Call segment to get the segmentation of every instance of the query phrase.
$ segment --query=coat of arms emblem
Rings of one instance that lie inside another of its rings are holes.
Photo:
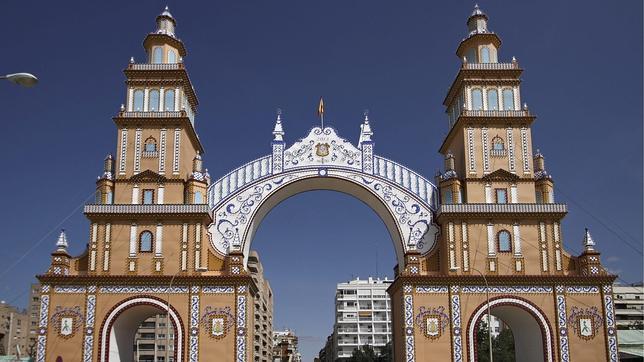
[[[74,324],[73,318],[69,317],[64,317],[60,319],[61,326],[60,324],[60,334],[63,336],[70,336],[73,332],[73,322]]]
[[[216,317],[212,319],[212,328],[211,328],[213,337],[214,336],[220,336],[224,335],[225,331],[225,321],[223,317]]]
[[[316,155],[320,157],[324,157],[329,155],[330,145],[327,143],[319,143],[315,145],[316,151]]]

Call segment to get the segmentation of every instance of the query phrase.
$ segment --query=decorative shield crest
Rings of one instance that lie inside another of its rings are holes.
[[[221,317],[213,317],[212,320],[212,325],[211,332],[213,336],[220,336],[224,335],[225,329],[225,319]]]
[[[216,339],[221,339],[225,337],[234,323],[234,317],[231,311],[230,307],[216,308],[210,306],[206,306],[204,313],[201,317],[201,322],[205,327],[210,337]]]
[[[67,339],[73,337],[80,328],[81,330],[82,324],[84,319],[79,306],[71,307],[65,307],[57,306],[51,317],[51,321],[52,325],[60,337]]]
[[[440,334],[439,323],[440,325],[440,320],[438,317],[434,316],[428,316],[426,319],[426,332],[428,336],[435,337],[439,335]]]
[[[73,326],[74,322],[72,317],[64,317],[60,319],[60,334],[63,336],[70,336],[73,332]]]
[[[316,151],[316,155],[320,157],[325,157],[329,155],[329,153],[330,145],[327,143],[319,143],[315,145]]]
[[[580,335],[583,337],[587,337],[591,338],[593,336],[592,319],[588,317],[583,317],[579,318],[579,327]]]
[[[420,328],[425,336],[430,339],[439,339],[449,322],[449,318],[445,312],[445,308],[442,306],[434,308],[427,308],[421,305],[419,313],[416,317],[416,323]]]
[[[568,325],[581,339],[588,340],[593,339],[603,324],[601,315],[597,307],[584,308],[580,308],[576,306],[572,306],[569,318],[568,316]]]

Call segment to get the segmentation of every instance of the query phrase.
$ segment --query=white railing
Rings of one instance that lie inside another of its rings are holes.
[[[393,161],[376,155],[374,155],[374,160],[373,173],[395,183],[413,193],[429,205],[434,211],[436,208],[436,187],[429,181],[422,176],[404,166]]]
[[[183,63],[140,63],[136,64],[131,62],[128,66],[128,70],[174,70],[183,69],[184,67]]]
[[[517,62],[510,63],[462,63],[462,69],[475,70],[503,70],[520,69]]]
[[[567,208],[566,204],[556,204],[552,203],[548,204],[525,204],[521,203],[511,204],[494,204],[442,204],[439,209],[439,214],[444,213],[527,213],[531,214],[542,213],[567,213]]]
[[[461,110],[461,116],[468,117],[529,117],[532,115],[526,110]]]
[[[195,214],[208,213],[209,209],[207,204],[89,204],[84,206],[84,213],[87,214],[161,214],[167,213],[172,214]]]
[[[272,159],[271,155],[268,155],[250,162],[230,172],[219,179],[209,187],[209,203],[214,209],[217,205],[217,204],[238,189],[249,183],[272,174]]]
[[[129,111],[127,112],[120,112],[118,117],[129,118],[172,118],[189,117],[185,111]]]

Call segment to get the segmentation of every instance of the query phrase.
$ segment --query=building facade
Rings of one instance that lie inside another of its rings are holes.
[[[26,311],[21,310],[2,301],[0,304],[0,355],[17,356],[24,357],[28,356],[29,338],[29,316]]]
[[[615,313],[618,341],[618,348],[621,361],[642,361],[644,358],[644,286],[640,283],[630,285],[614,284],[613,289],[615,300]]]
[[[255,251],[251,251],[249,255],[247,267],[257,287],[258,292],[254,295],[254,337],[253,344],[255,361],[268,362],[272,362],[273,346],[273,293],[268,280],[264,277],[263,266],[259,260],[259,254]]]
[[[337,284],[335,300],[335,320],[333,336],[333,359],[351,357],[354,350],[366,345],[371,346],[378,355],[387,343],[391,341],[391,304],[387,290],[393,281],[385,279],[383,280],[370,278],[363,280],[357,279],[344,283]]]
[[[294,331],[288,329],[281,331],[273,331],[273,362],[301,362],[302,358],[298,348],[298,338]]]
[[[36,356],[37,337],[39,332],[38,329],[39,318],[40,316],[39,312],[41,303],[40,296],[41,285],[37,283],[32,283],[30,289],[29,304],[27,310],[29,318],[29,332],[27,348],[27,353],[31,358],[35,358]]]
[[[396,360],[477,360],[477,326],[488,309],[513,331],[517,356],[523,361],[592,360],[600,356],[617,361],[617,343],[612,284],[615,278],[602,267],[598,250],[588,231],[584,234],[580,256],[565,251],[560,223],[567,212],[566,204],[555,203],[552,177],[547,173],[542,153],[533,150],[531,127],[536,118],[521,97],[521,68],[515,58],[504,63],[499,36],[487,28],[488,17],[477,7],[467,21],[468,33],[457,49],[460,69],[444,100],[449,127],[439,151],[445,158],[445,168],[435,184],[402,164],[375,153],[374,133],[367,115],[361,122],[357,145],[339,136],[333,127],[313,127],[306,136],[287,146],[280,113],[276,120],[268,154],[245,164],[212,182],[202,163],[204,151],[196,131],[197,97],[185,67],[186,49],[176,33],[176,21],[167,9],[157,17],[157,28],[144,38],[145,60],[138,63],[132,58],[125,70],[125,101],[113,119],[116,127],[116,154],[104,159],[104,169],[97,182],[96,202],[83,209],[90,225],[87,240],[70,241],[88,245],[82,255],[70,256],[66,234],[59,236],[49,269],[39,277],[41,285],[36,361],[76,360],[81,349],[83,361],[116,361],[133,359],[136,330],[147,318],[165,312],[175,332],[171,357],[176,361],[204,361],[213,356],[226,361],[255,361],[255,300],[260,287],[248,269],[254,233],[265,215],[283,199],[310,190],[334,190],[352,195],[369,205],[381,217],[392,239],[398,264],[394,281],[387,290],[391,298],[391,330]]]

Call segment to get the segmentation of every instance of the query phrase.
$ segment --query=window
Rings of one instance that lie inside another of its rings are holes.
[[[543,203],[543,192],[541,191],[536,191],[536,203]]]
[[[201,192],[197,191],[194,195],[194,202],[195,204],[199,204],[203,203],[203,197]]]
[[[487,92],[487,109],[490,110],[497,110],[499,109],[498,104],[498,93],[497,89],[493,88],[494,89],[488,89]]]
[[[453,195],[451,190],[446,190],[443,194],[443,203],[446,204],[452,204],[453,202]]]
[[[498,245],[498,251],[501,252],[511,252],[512,248],[511,243],[511,238],[510,234],[507,230],[503,230],[498,233],[497,237]]]
[[[167,90],[164,95],[164,110],[167,111],[174,111],[175,109],[175,91],[173,90]]]
[[[167,63],[176,63],[176,54],[174,50],[168,50],[167,59]]]
[[[159,101],[160,99],[159,90],[150,90],[149,95],[149,108],[148,106],[149,111],[159,111]]]
[[[157,152],[156,151],[156,140],[152,137],[148,137],[145,141],[144,148],[144,152],[149,153]]]
[[[472,90],[471,95],[472,93],[472,109],[475,110],[483,110],[483,102],[482,93],[481,89],[476,88]]]
[[[151,232],[149,231],[144,231],[140,234],[139,245],[139,251],[142,252],[151,252],[152,250],[153,237]]]
[[[143,111],[144,95],[144,91],[140,89],[138,89],[134,91],[133,110],[136,111]]]
[[[147,190],[143,190],[143,204],[153,204],[154,202],[154,190],[146,189]]]
[[[488,47],[485,46],[481,48],[481,63],[490,63],[490,52]]]
[[[504,110],[514,110],[515,108],[514,103],[514,99],[513,90],[511,89],[504,89],[503,92],[503,104]]]
[[[502,138],[498,136],[497,136],[492,140],[493,146],[493,150],[504,150],[504,142]]]
[[[496,202],[500,204],[504,204],[507,203],[507,190],[505,189],[496,189]]]
[[[476,53],[474,48],[470,48],[467,53],[466,56],[467,62],[474,63],[476,63],[477,62]]]
[[[153,52],[152,64],[153,63],[162,63],[163,51],[161,47],[154,47]]]

